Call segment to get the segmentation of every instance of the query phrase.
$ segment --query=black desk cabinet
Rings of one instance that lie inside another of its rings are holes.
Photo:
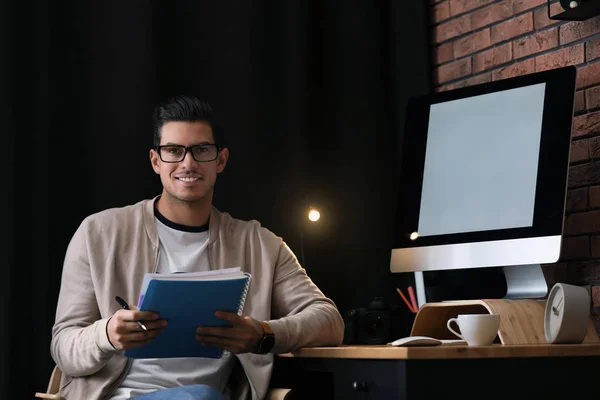
[[[273,377],[271,381],[271,387],[292,387],[292,399],[318,400],[323,399],[367,400],[378,399],[456,399],[460,400],[481,399],[520,399],[535,400],[562,399],[566,400],[597,398],[600,388],[600,356],[587,357],[488,358],[482,359],[364,359],[276,357]]]

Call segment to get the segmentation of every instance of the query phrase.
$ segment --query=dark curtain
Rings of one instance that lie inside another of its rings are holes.
[[[148,152],[152,144],[151,111],[157,101],[172,94],[193,94],[212,103],[225,122],[227,144],[231,151],[230,163],[217,184],[215,206],[241,219],[257,219],[286,240],[303,261],[311,277],[342,309],[365,306],[376,295],[398,303],[394,285],[407,285],[411,279],[389,272],[398,163],[407,98],[429,91],[428,2],[416,1],[124,1],[8,1],[0,5],[0,103],[2,139],[0,163],[3,179],[0,254],[3,268],[0,282],[2,322],[0,348],[0,399],[31,399],[35,391],[44,391],[54,364],[48,353],[64,253],[70,238],[85,215],[111,207],[123,206],[159,194],[160,182],[149,167]],[[302,212],[309,204],[321,209],[322,217],[318,224],[308,224]]]

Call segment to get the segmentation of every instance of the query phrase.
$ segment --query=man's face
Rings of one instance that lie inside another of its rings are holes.
[[[218,172],[222,172],[225,167],[228,157],[228,152],[227,148],[220,150],[217,157],[214,161],[197,162],[189,150],[181,162],[168,163],[163,161],[155,149],[150,150],[150,157],[153,169],[160,177],[166,195],[172,200],[187,202],[212,201],[213,190]],[[205,122],[168,122],[162,126],[161,145],[175,145],[190,146],[215,143],[210,125]]]

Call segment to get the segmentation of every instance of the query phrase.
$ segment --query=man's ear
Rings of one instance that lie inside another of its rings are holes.
[[[156,174],[160,174],[160,159],[158,154],[155,149],[151,149],[149,155],[151,163],[153,169]]]
[[[224,170],[228,160],[229,156],[229,152],[228,148],[222,148],[224,149],[220,150],[217,158],[217,173],[221,173]]]

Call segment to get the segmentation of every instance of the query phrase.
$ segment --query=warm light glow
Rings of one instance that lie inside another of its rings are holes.
[[[313,222],[315,222],[319,220],[320,218],[320,212],[315,209],[310,209],[308,215],[309,220]]]
[[[412,232],[410,235],[410,239],[412,240],[416,240],[419,236],[417,232]]]

